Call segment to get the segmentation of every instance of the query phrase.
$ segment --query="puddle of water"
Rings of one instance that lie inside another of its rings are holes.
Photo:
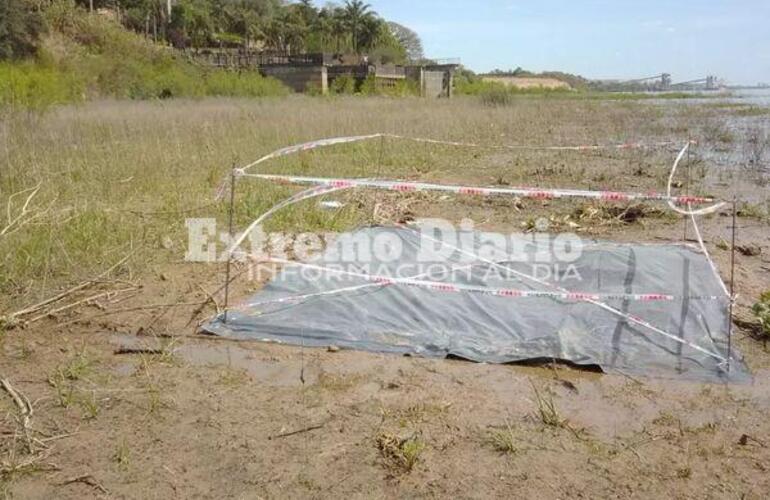
[[[291,360],[281,360],[265,356],[255,351],[247,349],[236,344],[230,343],[219,345],[211,345],[195,343],[187,343],[175,349],[174,353],[193,365],[200,366],[226,366],[232,369],[244,370],[253,378],[264,384],[277,387],[301,386],[300,374],[302,367],[301,361]],[[306,382],[311,383],[310,376],[305,376]]]
[[[227,367],[231,369],[246,371],[255,381],[275,387],[301,386],[300,373],[302,369],[302,361],[291,359],[278,359],[265,354],[257,350],[249,349],[247,344],[242,344],[227,342],[215,343],[191,339],[170,347],[172,353],[193,366],[204,366]],[[164,349],[164,344],[156,339],[139,337],[128,335],[112,335],[112,341],[117,347],[135,349]],[[122,363],[117,366],[116,371],[117,375],[130,375],[135,370],[135,365],[131,363]],[[312,383],[315,376],[306,369],[305,374],[305,383]]]

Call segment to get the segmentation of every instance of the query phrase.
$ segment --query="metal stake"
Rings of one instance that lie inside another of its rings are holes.
[[[236,179],[234,165],[231,172],[230,187],[229,218],[228,229],[230,238],[231,240],[233,235],[234,215],[234,209],[235,187]],[[231,271],[232,252],[228,251],[226,265],[226,281],[224,291],[224,308],[223,321],[226,325],[227,321],[229,302],[229,290]]]
[[[376,178],[380,180],[383,165],[385,150],[385,143],[386,137],[384,134],[380,136],[380,140],[378,156]],[[378,203],[383,195],[381,195],[375,192],[373,195],[374,199],[372,210],[372,220],[374,223],[374,215],[376,214],[377,208]]]
[[[736,198],[734,195],[732,205],[732,225],[731,248],[731,260],[730,283],[730,298],[729,313],[728,336],[727,369],[728,373],[730,371],[733,325],[733,314],[735,298],[735,263],[736,241],[737,215],[737,203]]]
[[[691,152],[693,144],[691,135],[688,134],[688,141],[686,173],[686,177],[684,189],[684,193],[686,196],[690,194],[691,170]],[[683,239],[686,244],[688,234],[688,220],[687,216],[684,216],[683,223]]]

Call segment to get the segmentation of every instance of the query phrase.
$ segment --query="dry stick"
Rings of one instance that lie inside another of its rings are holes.
[[[128,254],[115,264],[105,271],[93,279],[86,281],[59,294],[36,304],[11,314],[9,317],[14,318],[35,312],[41,309],[50,303],[55,302],[76,292],[100,280],[105,276],[124,263],[132,256],[135,250]]]
[[[103,486],[90,474],[85,474],[83,475],[74,477],[66,480],[58,484],[60,486],[65,486],[74,483],[82,483],[92,487],[96,489],[105,494],[108,494],[108,490]]]
[[[11,396],[21,415],[20,423],[21,423],[24,433],[28,450],[32,454],[32,439],[30,435],[31,418],[33,413],[32,405],[26,397],[17,392],[8,380],[4,378],[0,378],[0,386]]]
[[[165,353],[164,349],[144,348],[135,348],[123,347],[115,350],[113,353],[115,355],[142,355],[140,354],[149,355],[160,355]]]
[[[166,303],[146,305],[116,309],[111,311],[106,311],[84,318],[77,318],[57,325],[61,327],[82,321],[90,321],[90,320],[102,317],[127,312],[133,312],[165,308],[186,307],[198,306],[202,303],[199,301],[195,302]]]
[[[219,315],[222,311],[219,304],[215,298],[213,294],[209,293],[204,287],[198,284],[198,288],[207,296],[207,300],[203,301],[200,306],[194,309],[186,325],[189,326],[195,319],[199,314],[201,314],[208,303],[212,303],[216,310],[216,314]]]
[[[34,317],[27,321],[28,323],[32,323],[42,319],[68,310],[76,307],[80,305],[89,303],[103,297],[111,298],[113,296],[128,292],[137,290],[136,287],[113,291],[109,291],[98,294],[82,299],[70,304],[46,312]]]
[[[269,438],[270,439],[278,439],[292,436],[305,433],[323,428],[326,424],[326,421],[324,423],[313,425],[300,429],[293,431],[278,434]]]

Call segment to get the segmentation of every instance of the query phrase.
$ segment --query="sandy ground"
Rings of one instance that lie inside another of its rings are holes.
[[[1,493],[12,498],[211,498],[320,498],[483,497],[764,498],[770,489],[770,420],[770,358],[764,345],[753,338],[748,307],[769,284],[770,233],[766,219],[739,218],[740,243],[760,247],[760,255],[738,255],[736,284],[739,295],[737,345],[754,374],[754,383],[728,386],[616,373],[591,373],[556,364],[536,367],[483,365],[454,360],[432,360],[357,352],[226,341],[200,335],[196,325],[215,314],[223,266],[182,262],[183,246],[174,242],[158,247],[173,256],[166,264],[136,275],[119,265],[107,283],[90,286],[88,294],[112,290],[113,294],[6,332],[0,350],[0,371],[19,397],[20,407],[7,391],[0,392]],[[574,214],[574,205],[526,201],[519,211],[495,200],[423,198],[401,203],[385,217],[395,220],[411,215],[474,218],[481,229],[520,228],[534,216]],[[681,241],[682,221],[651,215],[626,223],[600,217],[579,219],[579,234],[622,241]],[[731,252],[721,243],[729,240],[731,219],[727,211],[702,220],[705,239],[725,279]],[[441,174],[448,181],[490,181],[513,161],[503,156],[484,159],[493,169],[482,173],[458,170]],[[661,179],[628,173],[616,182],[630,186],[660,185]],[[234,298],[246,297],[261,284],[236,281]],[[561,173],[537,168],[530,180],[557,179]]]

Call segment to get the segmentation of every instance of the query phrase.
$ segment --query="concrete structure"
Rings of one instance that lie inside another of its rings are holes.
[[[326,94],[338,78],[345,77],[353,79],[358,87],[369,78],[374,78],[377,87],[394,87],[400,82],[413,81],[423,97],[451,97],[454,79],[454,73],[459,64],[459,60],[450,60],[429,64],[410,66],[403,66],[370,62],[366,56],[327,53],[293,54],[263,51],[259,52],[234,49],[208,49],[187,53],[191,58],[200,63],[224,69],[258,71],[262,74],[279,80],[296,92],[314,92]]]
[[[285,85],[296,92],[302,93],[306,92],[313,93],[327,94],[329,89],[328,84],[328,75],[326,66],[301,66],[279,65],[264,65],[259,68],[260,73],[265,76],[272,77],[280,81]]]

